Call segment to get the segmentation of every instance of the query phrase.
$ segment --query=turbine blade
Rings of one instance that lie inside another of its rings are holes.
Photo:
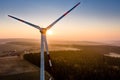
[[[40,80],[45,80],[45,79],[44,66],[45,66],[44,63],[44,36],[45,35],[41,34],[41,56],[40,60],[41,58],[40,62],[41,60],[40,65]]]
[[[66,12],[60,17],[47,27],[47,29],[49,29],[54,25],[65,16],[75,8],[80,4],[80,2],[76,4],[76,5]]]
[[[42,29],[40,27],[29,22],[23,20],[10,15],[7,15],[10,17],[17,20],[29,25],[40,30]]]
[[[49,49],[48,51],[48,46],[46,38],[46,34],[44,37],[44,40],[46,51],[48,58],[49,65],[52,69],[52,63],[50,58]]]

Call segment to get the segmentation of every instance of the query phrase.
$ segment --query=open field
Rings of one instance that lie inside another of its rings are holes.
[[[40,70],[39,72],[39,67],[36,66],[32,64],[25,60],[21,59],[17,56],[13,56],[11,57],[6,57],[0,58],[0,80],[39,80],[40,76],[39,78],[40,72],[39,74]],[[46,80],[47,80],[51,77],[50,76],[46,71]]]
[[[8,57],[0,58],[0,63],[1,63],[0,67],[1,71],[0,69],[0,75],[2,76],[7,75],[18,74],[26,72],[32,72],[40,70],[39,69],[39,68],[35,66],[24,60],[23,60],[16,56],[12,57]]]

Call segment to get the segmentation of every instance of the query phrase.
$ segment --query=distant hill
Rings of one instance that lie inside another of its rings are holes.
[[[0,39],[0,56],[7,56],[23,54],[27,52],[28,53],[32,52],[33,53],[40,52],[40,40],[34,39],[28,39],[16,38],[13,38],[9,39]],[[49,51],[53,51],[56,50],[54,51],[66,50],[64,51],[69,50],[73,51],[80,50],[84,50],[81,48],[84,48],[79,46],[83,46],[87,49],[95,50],[99,52],[99,51],[102,52],[107,51],[107,52],[111,51],[115,51],[117,52],[119,51],[119,47],[117,48],[115,44],[113,46],[113,44],[108,42],[104,43],[100,42],[86,41],[48,41]],[[117,41],[116,45],[118,43]],[[110,47],[111,45],[111,49]]]
[[[89,41],[56,41],[52,40],[54,41],[51,40],[47,42],[51,43],[49,44],[76,44],[89,45],[102,45],[106,43],[97,42]],[[6,43],[10,42],[8,43],[15,42],[24,42],[29,43],[27,42],[31,43],[29,42],[34,43],[40,43],[40,40],[38,39],[31,39],[17,38],[11,38],[7,39],[0,39],[0,44]]]
[[[109,44],[116,46],[120,46],[120,41],[113,41],[109,42]]]

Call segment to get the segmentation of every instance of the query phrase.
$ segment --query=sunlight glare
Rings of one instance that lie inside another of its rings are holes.
[[[47,33],[48,35],[52,35],[54,33],[52,31],[48,30]]]

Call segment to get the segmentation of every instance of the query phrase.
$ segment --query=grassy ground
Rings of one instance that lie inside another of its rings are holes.
[[[10,75],[4,76],[0,76],[0,80],[40,80],[40,76],[39,71],[34,71],[36,72],[29,72],[18,74]],[[46,75],[45,80],[49,80],[50,76],[47,72]]]
[[[40,80],[39,78],[40,76],[40,72],[39,74],[40,71],[39,70],[40,68],[32,64],[25,60],[18,58],[20,57],[14,56],[15,57],[11,56],[13,57],[4,57],[0,58],[0,80]],[[45,76],[46,74],[46,80],[49,80],[50,76],[49,73],[46,72]]]
[[[0,80],[39,80],[39,72],[29,72],[25,73],[17,74],[12,75],[2,76],[0,76]]]

